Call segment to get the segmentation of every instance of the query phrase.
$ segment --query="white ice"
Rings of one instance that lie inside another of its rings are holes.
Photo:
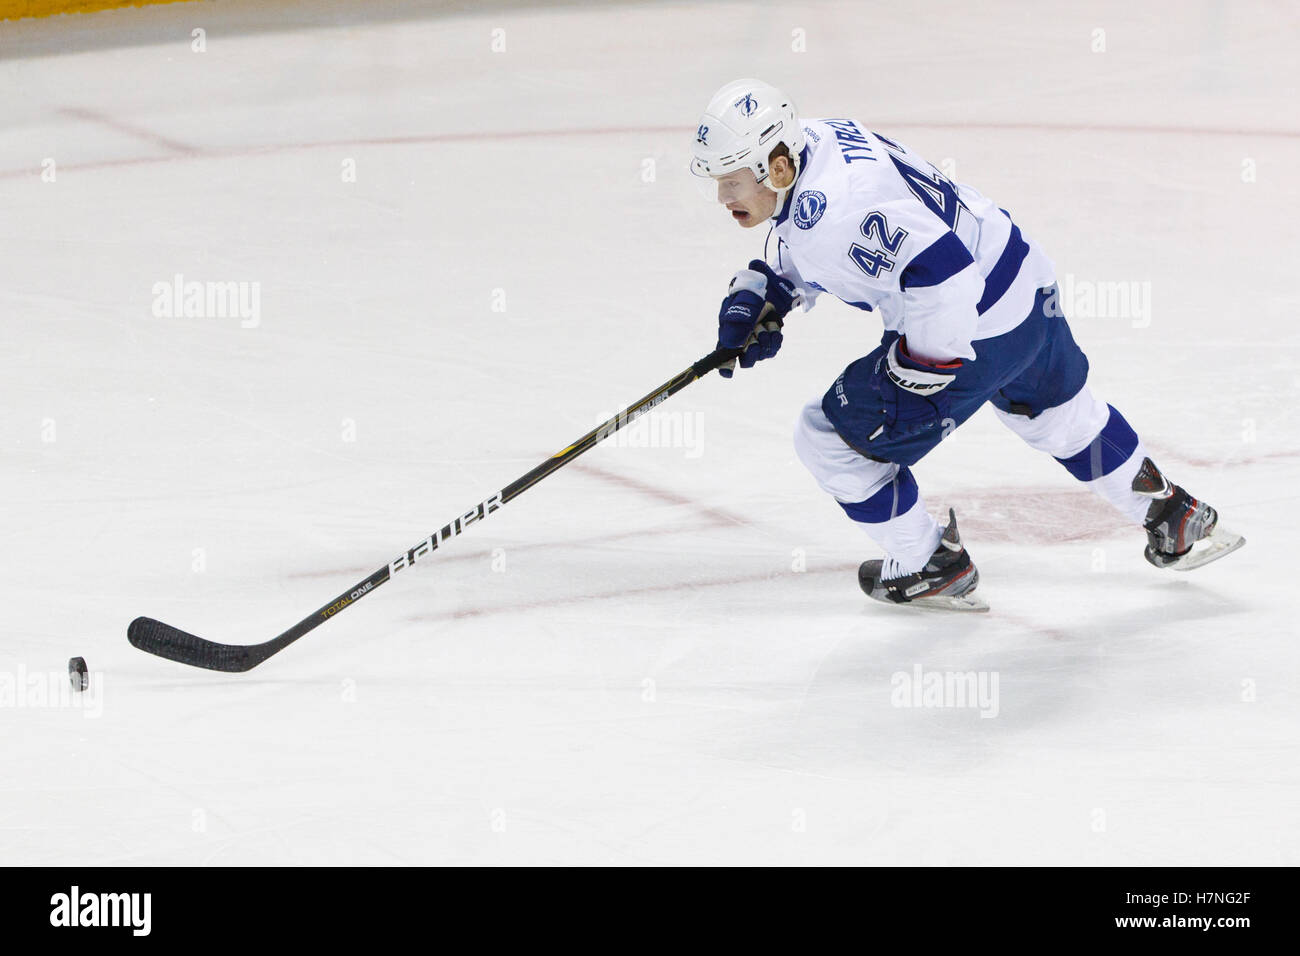
[[[0,537],[0,864],[958,864],[1296,864],[1297,831],[1296,551],[1298,182],[1296,7],[1260,2],[902,4],[494,6],[443,14],[419,4],[273,4],[248,0],[0,24],[0,310]],[[1081,298],[1099,282],[1134,283],[1151,308],[1072,320],[1099,394],[1123,410],[1174,479],[1213,504],[1249,544],[1194,575],[1160,573],[1142,560],[1143,537],[983,412],[914,470],[933,509],[956,507],[992,613],[943,617],[867,604],[853,571],[874,548],[801,469],[789,441],[795,413],[880,337],[873,317],[829,301],[789,323],[781,356],[731,380],[700,380],[621,441],[601,446],[250,674],[211,674],[147,656],[127,645],[126,624],[142,613],[226,643],[265,641],[710,350],[725,281],[763,245],[697,196],[684,168],[696,114],[721,82],[755,74],[788,88],[807,116],[857,116],[995,198],[1045,247]],[[184,281],[258,283],[259,319],[155,316],[155,286]],[[996,708],[894,707],[893,683],[917,669],[997,678]],[[72,702],[55,694],[71,655],[88,659],[95,693]]]

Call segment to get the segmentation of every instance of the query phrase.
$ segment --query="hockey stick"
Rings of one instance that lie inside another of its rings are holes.
[[[705,357],[482,502],[431,535],[272,640],[254,645],[229,645],[210,641],[147,617],[137,617],[128,627],[128,640],[134,647],[163,658],[214,671],[243,672],[254,668],[388,581],[397,573],[435,551],[443,542],[460,534],[468,525],[480,521],[555,471],[678,392],[741,354],[739,349],[718,349]]]

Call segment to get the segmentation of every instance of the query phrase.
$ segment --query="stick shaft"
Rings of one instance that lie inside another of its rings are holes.
[[[241,671],[250,669],[294,642],[378,588],[400,572],[435,551],[443,542],[462,533],[469,525],[482,520],[554,472],[568,464],[613,433],[620,430],[700,378],[737,356],[740,350],[719,349],[712,352],[511,483],[409,549],[272,640],[256,645],[226,645],[213,643],[149,618],[137,618],[128,628],[128,638],[134,646],[172,660],[216,670]]]

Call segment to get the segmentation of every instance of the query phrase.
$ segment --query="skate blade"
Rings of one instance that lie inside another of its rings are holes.
[[[967,594],[959,597],[939,595],[916,599],[902,604],[895,604],[890,601],[881,601],[896,607],[935,611],[986,612],[990,610],[989,604],[976,594]]]
[[[1194,545],[1193,550],[1167,567],[1173,570],[1188,571],[1198,568],[1219,559],[1240,548],[1245,544],[1244,536],[1218,525],[1211,534]]]
[[[968,594],[960,597],[936,596],[915,600],[912,605],[921,608],[942,611],[986,612],[990,611],[990,605],[976,594]]]

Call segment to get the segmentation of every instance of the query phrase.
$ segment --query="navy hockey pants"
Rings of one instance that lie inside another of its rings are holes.
[[[1005,412],[1032,417],[1068,401],[1079,392],[1087,380],[1088,360],[1073,338],[1059,304],[1055,286],[1039,290],[1031,314],[1016,328],[999,336],[975,341],[976,360],[967,360],[945,392],[951,403],[950,416],[939,427],[917,435],[896,438],[885,431],[872,440],[871,436],[884,422],[880,394],[871,387],[872,371],[899,335],[895,332],[886,332],[879,347],[849,365],[821,401],[822,411],[841,438],[853,449],[871,459],[903,465],[915,464],[988,401]]]

